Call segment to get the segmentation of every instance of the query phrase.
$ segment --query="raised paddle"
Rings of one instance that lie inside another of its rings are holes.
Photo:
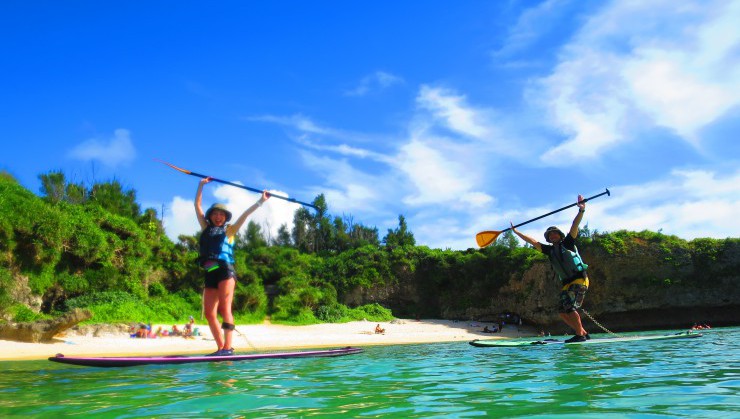
[[[511,226],[501,231],[485,231],[479,232],[476,236],[476,241],[479,247],[485,247],[493,243],[501,233],[511,230]],[[577,202],[561,208],[537,217],[514,226],[516,228],[559,212],[577,205],[579,203]],[[586,202],[604,195],[610,195],[608,188],[604,192],[584,199],[579,202]]]
[[[154,160],[162,163],[174,169],[186,174],[201,178],[209,178],[213,181],[244,189],[261,194],[263,191],[258,189],[223,180],[215,178],[205,175],[197,173],[175,166],[171,164],[158,159],[154,159]],[[313,208],[313,209],[318,210],[318,208],[312,204],[295,200],[295,199],[282,196],[270,193],[270,197],[278,198],[287,201]]]

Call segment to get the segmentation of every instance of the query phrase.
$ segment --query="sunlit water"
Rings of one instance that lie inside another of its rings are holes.
[[[464,343],[455,343],[368,347],[362,354],[333,358],[279,359],[224,363],[134,367],[105,369],[63,365],[44,361],[0,362],[0,417],[219,417],[366,417],[370,418],[559,416],[624,417],[740,417],[740,328],[712,329],[699,339],[668,341],[650,341],[569,347],[477,348]]]

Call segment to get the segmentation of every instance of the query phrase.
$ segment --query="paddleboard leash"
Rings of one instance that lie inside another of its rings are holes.
[[[251,342],[247,337],[247,336],[237,329],[236,328],[234,329],[241,337],[245,338],[244,339],[247,343],[253,350],[257,350],[257,349]]]
[[[594,318],[588,311],[581,307],[581,311],[595,324],[600,328],[607,333],[616,337],[622,337],[624,336],[618,334],[611,331],[605,327]]]

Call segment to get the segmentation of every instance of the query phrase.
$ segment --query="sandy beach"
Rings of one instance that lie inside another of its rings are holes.
[[[234,340],[234,347],[237,352],[253,352],[310,348],[322,348],[352,346],[362,347],[368,346],[461,341],[465,342],[475,339],[500,339],[534,335],[534,331],[508,324],[501,333],[483,333],[484,326],[492,327],[492,323],[439,320],[408,320],[398,319],[391,322],[383,322],[379,325],[386,330],[383,334],[373,333],[377,322],[361,321],[336,324],[323,324],[303,326],[290,326],[269,324],[249,325],[238,325]],[[70,356],[101,356],[187,354],[201,354],[213,352],[217,348],[205,324],[195,325],[205,335],[187,339],[175,336],[147,339],[131,338],[127,333],[111,334],[96,337],[69,332],[56,336],[53,343],[28,343],[0,340],[0,361],[45,359],[58,353]],[[154,330],[160,325],[153,325]]]

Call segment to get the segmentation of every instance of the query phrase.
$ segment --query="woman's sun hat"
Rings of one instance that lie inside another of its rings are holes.
[[[205,216],[206,220],[210,220],[210,216],[213,210],[219,210],[224,212],[226,216],[226,222],[230,221],[232,217],[232,213],[228,210],[225,204],[217,203],[215,204],[214,204],[206,211]]]

